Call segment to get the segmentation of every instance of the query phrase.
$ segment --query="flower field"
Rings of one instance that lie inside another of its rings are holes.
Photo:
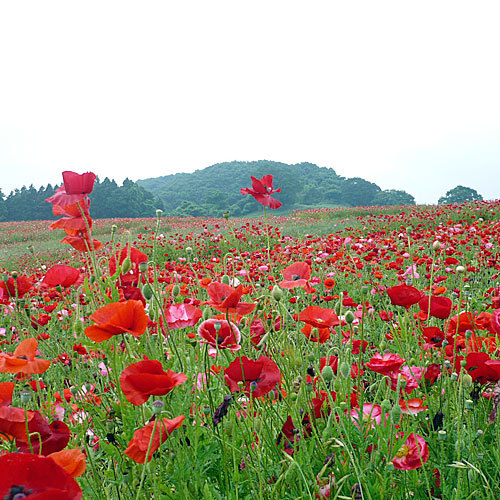
[[[9,499],[242,499],[497,499],[500,495],[500,351],[500,202],[477,202],[457,206],[365,208],[303,211],[286,218],[271,218],[265,210],[277,207],[271,176],[255,179],[251,188],[241,189],[264,206],[264,217],[252,220],[212,219],[161,219],[93,221],[86,196],[92,189],[92,178],[66,172],[64,186],[49,201],[58,220],[0,224],[1,245],[0,316],[0,498]]]

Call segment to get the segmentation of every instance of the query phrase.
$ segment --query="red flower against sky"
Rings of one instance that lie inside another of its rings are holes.
[[[128,447],[124,452],[128,457],[138,463],[145,463],[147,455],[147,461],[150,462],[153,454],[175,429],[180,427],[185,417],[182,415],[170,420],[166,418],[162,419],[157,423],[148,457],[147,453],[155,425],[155,421],[152,421],[143,427],[135,431],[132,440],[128,443]]]
[[[27,498],[35,500],[82,500],[82,492],[77,482],[61,467],[52,458],[22,453],[8,453],[0,457],[0,498],[10,500]]]
[[[452,301],[448,297],[438,296],[424,296],[418,303],[421,310],[427,314],[429,311],[429,301],[430,303],[430,315],[437,318],[442,319],[446,319],[450,316],[452,307]]]
[[[0,373],[8,373],[23,374],[27,375],[44,373],[49,367],[52,361],[48,360],[35,358],[38,344],[37,339],[29,338],[22,341],[16,348],[13,354],[0,352]]]
[[[198,334],[204,339],[200,342],[209,344],[213,349],[229,349],[233,352],[237,351],[241,348],[240,344],[241,338],[241,334],[238,328],[234,323],[230,323],[226,320],[216,319],[208,319],[200,324],[198,330]]]
[[[76,173],[71,171],[63,171],[62,174],[63,178],[64,188],[67,194],[87,194],[91,193],[93,189],[96,176],[93,172],[88,172],[81,174]]]
[[[279,282],[279,286],[286,289],[292,289],[298,287],[303,287],[303,288],[308,286],[308,281],[311,276],[311,269],[309,265],[305,262],[298,262],[292,264],[284,269],[282,273],[284,280]]]
[[[71,286],[79,286],[83,281],[83,277],[81,277],[79,270],[73,267],[66,265],[55,265],[48,270],[43,279],[41,284],[45,287],[55,287],[59,285],[64,288],[67,288]]]
[[[272,194],[281,192],[281,188],[274,190],[273,187],[273,175],[265,175],[260,180],[252,176],[251,175],[252,183],[252,188],[241,188],[240,192],[242,195],[251,194],[259,203],[272,209],[276,209],[283,205],[281,202],[270,196]]]
[[[164,371],[161,362],[154,360],[145,360],[130,364],[120,375],[120,383],[121,389],[128,401],[134,405],[138,406],[146,402],[151,395],[161,396],[167,394],[175,387],[183,383],[187,380],[187,376],[183,373],[176,373],[170,370]]]
[[[137,337],[143,335],[148,325],[149,319],[144,310],[144,306],[140,301],[132,300],[110,303],[96,310],[89,318],[97,324],[89,326],[85,329],[85,333],[88,337],[96,342],[101,342],[109,339],[114,336],[127,332]]]
[[[371,370],[384,375],[389,375],[393,372],[398,371],[405,361],[404,359],[397,354],[391,353],[385,353],[383,356],[377,353],[367,362],[365,366]]]
[[[392,287],[386,289],[392,304],[395,305],[402,306],[408,309],[410,306],[415,304],[419,302],[423,295],[423,293],[414,287],[403,284]]]
[[[68,427],[64,422],[56,420],[49,424],[47,420],[37,411],[27,411],[32,417],[29,422],[28,427],[30,437],[31,445],[35,454],[48,455],[52,453],[60,451],[66,447],[70,438],[70,431]],[[16,443],[19,450],[24,453],[30,453],[31,449],[27,438],[17,438]]]
[[[250,314],[255,308],[257,304],[240,302],[241,296],[243,295],[244,289],[243,285],[239,285],[236,289],[224,283],[213,282],[208,285],[207,290],[210,300],[204,303],[223,313],[245,315]]]
[[[241,381],[243,390],[254,397],[259,397],[264,395],[271,391],[280,382],[281,374],[279,368],[275,362],[266,356],[261,356],[256,360],[252,360],[244,356],[236,359],[224,370],[225,380],[228,385],[231,392],[238,392],[240,389],[238,383]]]
[[[420,467],[429,459],[429,452],[428,447],[423,437],[414,433],[411,433],[400,447],[396,455],[392,460],[394,467],[401,470],[412,470]],[[399,442],[402,439],[398,439]]]

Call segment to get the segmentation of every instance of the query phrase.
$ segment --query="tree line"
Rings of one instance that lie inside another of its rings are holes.
[[[154,217],[156,209],[163,209],[163,202],[153,194],[129,179],[125,179],[121,187],[114,181],[106,177],[102,182],[97,178],[92,192],[89,196],[91,201],[91,213],[93,218],[106,218],[125,217],[129,218],[146,217]],[[13,190],[6,198],[0,189],[0,221],[50,220],[55,218],[52,213],[52,205],[44,201],[53,195],[58,187],[48,184],[37,189],[32,185]]]

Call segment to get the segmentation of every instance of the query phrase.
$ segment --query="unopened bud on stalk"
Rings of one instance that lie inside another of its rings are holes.
[[[326,382],[331,382],[333,379],[334,375],[332,367],[330,365],[326,365],[323,369],[321,373],[323,378]]]
[[[456,268],[456,272],[460,274],[461,274],[465,273],[466,270],[464,266],[457,266]]]
[[[189,246],[185,248],[186,254],[191,255],[193,251],[192,247],[189,247]]]
[[[142,273],[146,272],[148,270],[148,266],[147,262],[140,262],[139,265],[139,271]]]
[[[438,240],[434,241],[432,247],[434,251],[436,251],[440,250],[441,246],[441,244]]]
[[[392,408],[391,413],[392,417],[394,421],[399,421],[402,413],[402,411],[399,405],[397,404]]]
[[[283,295],[283,291],[282,290],[278,285],[274,285],[272,290],[271,294],[274,300],[275,300],[278,302],[282,299]]]
[[[341,312],[342,304],[341,300],[338,300],[335,305],[334,308],[335,313],[339,316],[341,315]]]
[[[156,209],[156,215],[157,219],[161,219],[162,213],[163,215],[163,210],[159,209]]]
[[[143,286],[142,291],[143,295],[146,300],[150,300],[153,295],[153,290],[150,284],[148,283],[147,283]]]
[[[347,378],[350,376],[351,368],[347,362],[343,361],[340,365],[340,373],[343,378]]]
[[[381,404],[381,406],[383,413],[388,413],[391,409],[392,406],[390,401],[386,399],[384,399]]]
[[[132,268],[132,264],[131,260],[129,256],[127,256],[122,263],[122,274],[127,274]]]
[[[470,410],[473,409],[474,404],[472,400],[469,399],[465,401],[465,408]]]
[[[228,275],[223,275],[221,279],[221,282],[227,285],[231,284],[230,283],[230,279]]]
[[[116,224],[112,224],[111,229],[111,233],[112,235],[116,234],[117,229],[117,225]]]
[[[164,405],[163,401],[159,400],[157,400],[152,403],[153,411],[153,413],[157,414],[161,413],[164,407]]]
[[[223,214],[223,216],[226,220],[229,219],[230,213],[229,211],[225,211]]]
[[[348,324],[352,324],[355,319],[354,313],[351,311],[347,311],[345,315],[345,320]]]
[[[456,381],[458,378],[458,374],[455,372],[453,372],[450,377],[450,378],[452,381]]]
[[[175,284],[172,289],[172,295],[173,297],[177,297],[180,293],[180,288],[178,284]]]
[[[77,320],[78,321],[75,321],[73,328],[74,332],[78,335],[81,335],[83,332],[83,325],[81,321]]]
[[[472,386],[473,385],[473,381],[472,377],[469,373],[465,373],[467,374],[462,375],[462,383],[464,387],[468,388]]]
[[[24,390],[20,392],[20,395],[22,403],[26,404],[27,403],[31,400],[31,391],[27,390]]]
[[[11,275],[15,280],[18,276],[18,271],[12,271],[11,274]]]
[[[439,431],[438,432],[438,438],[443,441],[447,438],[447,432],[445,430],[441,430]]]
[[[369,291],[369,287],[365,286],[362,286],[361,289],[361,294],[364,296],[368,295]]]

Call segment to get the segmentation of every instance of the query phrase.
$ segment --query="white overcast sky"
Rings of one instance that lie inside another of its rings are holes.
[[[201,169],[221,161],[266,159],[291,163],[306,161],[333,168],[345,177],[361,176],[380,185],[381,189],[403,189],[413,194],[418,202],[434,202],[449,189],[459,184],[475,188],[487,199],[500,199],[500,1],[364,1],[267,0],[87,1],[0,1],[0,185],[5,195],[17,187],[61,182],[61,170],[89,171],[121,181],[127,176],[133,180]]]

